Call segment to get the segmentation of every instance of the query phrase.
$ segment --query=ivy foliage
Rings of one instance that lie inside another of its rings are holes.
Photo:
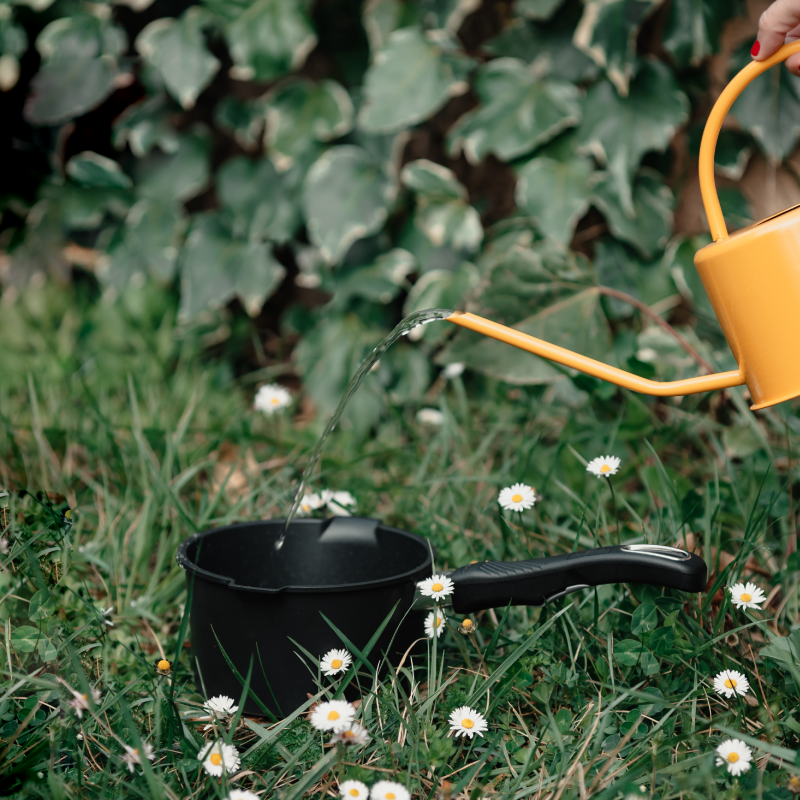
[[[697,145],[711,97],[709,60],[720,52],[723,28],[744,11],[741,4],[724,0],[517,0],[512,4],[480,0],[340,0],[325,4],[302,0],[92,3],[0,1],[0,100],[13,129],[6,142],[11,169],[3,190],[0,281],[11,298],[41,273],[60,281],[87,275],[107,303],[143,277],[174,288],[184,325],[227,313],[302,343],[293,356],[320,408],[338,396],[349,373],[341,348],[363,352],[405,312],[431,306],[468,308],[643,374],[691,373],[695,365],[637,359],[646,330],[627,296],[681,322],[701,320],[687,335],[721,369],[732,361],[691,265],[691,243],[704,233],[702,221],[676,230],[675,214],[693,186]],[[721,195],[730,226],[746,225],[753,213],[735,185],[754,158],[766,158],[774,168],[792,155],[800,135],[800,87],[785,71],[776,70],[754,82],[732,109],[737,124],[723,132],[717,152],[719,174],[729,182]],[[453,337],[433,326],[404,342],[382,385],[395,386],[411,361],[462,360],[474,370],[519,384],[560,382],[564,371],[461,331]],[[725,55],[731,72],[746,62],[745,46]],[[342,366],[321,371],[314,366],[322,358]],[[376,401],[364,425],[380,411]]]

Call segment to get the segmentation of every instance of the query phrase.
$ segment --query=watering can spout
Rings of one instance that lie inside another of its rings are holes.
[[[673,396],[693,394],[738,386],[745,383],[744,377],[738,370],[668,382],[659,382],[640,377],[513,329],[470,313],[457,311],[446,318],[449,322],[498,340],[562,365],[637,392],[657,396]]]

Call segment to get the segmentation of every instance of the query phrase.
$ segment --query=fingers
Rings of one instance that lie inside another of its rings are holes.
[[[800,53],[796,53],[791,56],[786,60],[785,64],[791,73],[796,76],[800,76]]]
[[[800,27],[800,0],[775,0],[760,17],[759,24],[758,37],[751,50],[751,54],[755,60],[762,61],[775,53],[782,45],[790,33],[794,33],[796,28]]]

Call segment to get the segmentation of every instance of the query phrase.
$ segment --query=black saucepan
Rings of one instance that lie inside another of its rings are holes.
[[[432,574],[432,548],[426,539],[372,519],[353,517],[294,520],[279,554],[273,546],[283,528],[283,519],[239,524],[195,534],[179,546],[178,563],[184,568],[191,591],[191,638],[198,689],[208,697],[224,693],[239,699],[243,687],[228,662],[244,677],[252,661],[251,688],[260,701],[280,716],[290,713],[316,691],[315,677],[299,657],[301,646],[316,656],[344,645],[325,617],[359,649],[364,648],[395,605],[394,614],[369,656],[374,665],[385,653],[394,665],[423,633],[424,609],[413,608],[417,583]],[[678,549],[653,545],[622,545],[518,562],[477,562],[449,574],[454,583],[453,608],[458,615],[506,605],[543,605],[579,588],[619,582],[644,583],[697,593],[705,587],[707,570],[703,559]],[[259,705],[247,698],[245,712],[260,714]]]

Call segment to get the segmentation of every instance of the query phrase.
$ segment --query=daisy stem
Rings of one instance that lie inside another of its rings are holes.
[[[606,479],[608,483],[611,493],[615,519],[616,523],[616,543],[618,546],[621,542],[621,535],[619,519],[617,505],[613,485],[609,476]]]

